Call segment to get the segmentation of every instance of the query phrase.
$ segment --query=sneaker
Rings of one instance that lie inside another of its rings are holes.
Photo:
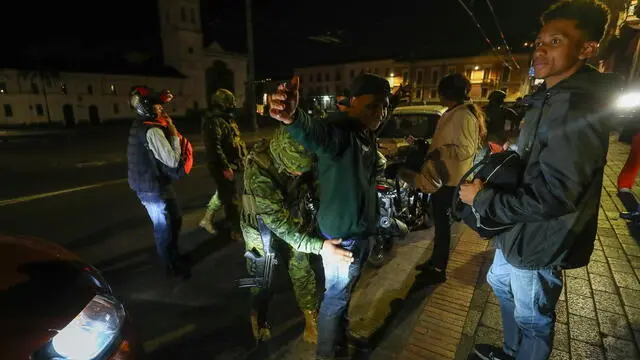
[[[487,344],[477,344],[474,349],[475,354],[482,360],[515,360],[515,357],[505,353],[502,348],[497,347]]]

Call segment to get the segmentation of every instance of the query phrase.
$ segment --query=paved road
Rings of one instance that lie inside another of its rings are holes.
[[[197,227],[204,206],[214,190],[214,185],[202,163],[203,157],[199,155],[192,174],[175,185],[185,215],[181,245],[195,263],[193,277],[187,282],[168,280],[156,263],[151,227],[144,210],[128,187],[126,180],[126,167],[123,161],[126,129],[116,127],[69,138],[61,142],[59,137],[14,143],[0,144],[3,155],[0,159],[0,216],[3,233],[41,237],[67,247],[101,270],[118,295],[125,300],[137,326],[144,346],[153,359],[265,359],[290,347],[303,330],[303,319],[297,307],[286,276],[278,277],[273,305],[279,309],[270,313],[276,339],[267,346],[256,349],[251,338],[247,316],[248,292],[235,288],[235,280],[246,275],[243,257],[243,244],[232,242],[229,238],[213,237]],[[362,300],[353,302],[360,308],[358,318],[375,320],[360,322],[362,327],[374,327],[377,320],[383,321],[387,315],[390,302],[397,296],[401,297],[411,281],[411,272],[416,261],[422,261],[431,236],[416,234],[406,248],[397,251],[398,259],[382,269],[365,273],[360,291]],[[378,277],[389,287],[389,292],[381,292]],[[248,138],[253,142],[264,134],[254,134]],[[200,146],[198,137],[193,134],[194,144]],[[380,314],[378,318],[369,315],[375,312]],[[321,266],[314,257],[316,266]]]

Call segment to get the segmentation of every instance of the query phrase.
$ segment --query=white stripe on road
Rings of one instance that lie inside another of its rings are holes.
[[[143,347],[146,354],[148,354],[152,352],[162,345],[166,343],[174,341],[182,337],[188,333],[193,332],[197,327],[193,324],[189,324],[176,330],[151,340],[144,342]]]
[[[127,182],[127,178],[123,179],[113,180],[94,184],[72,188],[60,190],[52,192],[38,194],[15,198],[11,199],[1,200],[0,203],[0,207],[22,203],[40,199],[50,197],[61,195],[73,192],[91,189],[95,188]],[[197,165],[192,167],[194,169],[203,167],[206,165]]]
[[[6,206],[26,202],[49,197],[60,195],[72,192],[90,189],[110,185],[125,182],[128,180],[126,179],[119,179],[90,185],[67,189],[52,192],[44,193],[33,195],[10,199],[0,201],[0,206]]]

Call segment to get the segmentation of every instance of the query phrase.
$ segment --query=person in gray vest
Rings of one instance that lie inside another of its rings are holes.
[[[145,86],[133,87],[130,96],[130,105],[136,111],[137,115],[130,128],[127,153],[128,165],[128,183],[145,208],[153,224],[154,236],[158,255],[168,274],[185,278],[190,277],[190,271],[178,250],[178,239],[182,223],[182,216],[171,181],[189,173],[192,164],[191,145],[177,130],[171,119],[166,113],[162,105],[172,100],[173,96],[169,91],[156,92]]]

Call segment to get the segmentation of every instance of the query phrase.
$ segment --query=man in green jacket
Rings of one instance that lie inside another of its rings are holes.
[[[242,182],[242,170],[243,159],[247,151],[244,141],[240,137],[240,132],[234,116],[236,105],[235,96],[227,89],[218,89],[214,94],[212,100],[212,108],[204,117],[202,121],[202,131],[207,157],[207,167],[216,184],[217,189],[207,206],[206,212],[199,225],[211,233],[215,232],[212,221],[217,211],[224,207],[226,222],[231,232],[232,239],[240,241],[238,205],[239,187]]]
[[[334,261],[350,263],[352,259],[351,252],[338,247],[340,240],[326,240],[318,235],[314,219],[306,208],[304,199],[307,194],[315,192],[315,180],[311,172],[313,160],[312,155],[291,137],[284,128],[279,128],[270,141],[264,141],[256,145],[246,159],[246,166],[244,176],[244,193],[242,197],[242,219],[240,223],[247,250],[263,255],[264,251],[262,241],[257,224],[257,216],[261,217],[267,227],[281,240],[273,243],[274,250],[280,259],[289,258],[288,268],[298,304],[305,316],[306,324],[303,339],[311,343],[317,342],[317,320],[318,298],[314,273],[309,262],[309,254],[319,254]],[[271,337],[266,317],[270,295],[269,291],[253,288],[252,299],[251,324],[256,341],[264,341]],[[254,263],[248,260],[248,273],[255,274]]]
[[[350,264],[338,263],[329,258],[323,257],[325,276],[325,295],[319,311],[317,359],[333,359],[339,346],[343,348],[347,326],[345,319],[351,292],[369,253],[369,237],[375,230],[378,220],[378,204],[376,184],[377,145],[374,131],[385,117],[389,106],[390,88],[388,81],[381,77],[371,74],[361,74],[354,79],[350,91],[351,95],[349,108],[325,120],[312,120],[302,111],[296,111],[299,98],[299,77],[294,77],[288,86],[281,85],[276,93],[271,95],[271,116],[287,125],[288,132],[309,151],[318,156],[318,180],[321,187],[318,218],[319,228],[327,239],[342,239],[341,247],[353,252],[354,262]]]

